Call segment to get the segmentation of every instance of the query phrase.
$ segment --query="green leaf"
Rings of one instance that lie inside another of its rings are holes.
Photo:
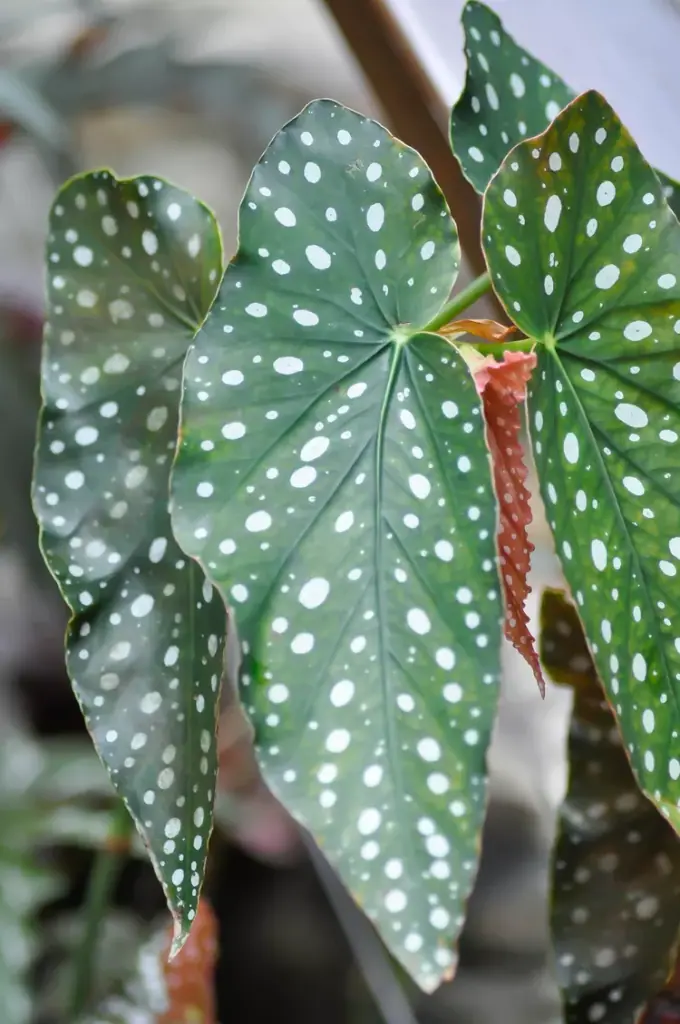
[[[314,834],[394,953],[427,989],[433,987],[454,962],[446,943],[459,931],[476,867],[486,788],[485,754],[496,707],[501,615],[494,547],[495,507],[478,401],[467,369],[442,338],[421,332],[447,298],[458,266],[458,241],[445,202],[422,159],[375,123],[329,101],[314,102],[276,136],[252,175],[240,212],[240,248],[227,272],[215,306],[189,354],[185,373],[182,442],[173,479],[173,525],[181,543],[235,608],[244,649],[243,692],[257,731],[262,766],[275,793]]]
[[[664,200],[658,180],[602,96],[590,92],[572,103],[541,138],[521,144],[508,156],[486,194],[482,237],[495,289],[518,327],[539,341],[537,367],[529,397],[531,427],[542,494],[566,577],[576,598],[599,673],[617,713],[639,782],[678,829],[680,825],[680,623],[677,611],[680,592],[680,334],[680,226]]]
[[[210,306],[222,269],[218,228],[208,210],[182,190],[150,177],[120,181],[104,170],[71,180],[59,193],[51,211],[47,250],[48,310],[43,367],[44,410],[41,417],[33,502],[41,525],[43,555],[73,613],[67,637],[67,666],[93,740],[118,792],[124,798],[147,845],[175,918],[178,943],[184,940],[195,912],[211,825],[216,762],[215,729],[225,611],[197,566],[187,562],[172,538],[168,509],[168,479],[175,446],[182,365],[188,343]]]
[[[557,974],[565,1001],[565,1018],[568,1024],[597,1021],[607,1024],[628,1024],[636,1018],[635,1011],[652,997],[663,984],[674,961],[674,948],[680,929],[680,841],[667,822],[637,788],[611,709],[606,703],[575,608],[557,591],[544,592],[541,611],[541,657],[546,670],[554,681],[574,688],[574,707],[569,738],[570,784],[561,812],[554,860],[552,922]]]
[[[523,139],[542,132],[574,95],[573,91],[552,71],[521,48],[505,30],[499,16],[482,2],[468,0],[462,13],[467,63],[465,88],[451,112],[451,134],[452,146],[465,176],[480,195],[484,192],[490,180],[511,148]]]
[[[475,0],[468,0],[462,14],[467,62],[466,85],[451,114],[451,133],[452,147],[465,175],[478,193],[482,194],[511,148],[522,140],[541,133],[576,94],[561,78],[517,44],[512,36],[505,31],[501,19],[486,5]],[[668,199],[676,213],[680,213],[680,185],[658,171]]]

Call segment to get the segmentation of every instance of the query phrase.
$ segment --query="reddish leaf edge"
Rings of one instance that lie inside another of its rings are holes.
[[[173,942],[172,927],[168,928],[168,935],[159,959],[162,968],[167,995],[167,1008],[154,1018],[156,1024],[216,1024],[215,984],[214,975],[218,952],[218,924],[214,912],[205,897],[201,897],[191,931],[182,949],[170,958],[171,947]]]
[[[535,352],[503,351],[500,361],[493,355],[482,355],[471,346],[462,344],[460,350],[471,371],[476,388],[482,400],[487,446],[491,456],[494,486],[499,507],[499,514],[496,538],[506,614],[504,628],[505,635],[529,665],[537,682],[541,696],[545,698],[545,681],[525,605],[531,591],[528,578],[534,546],[527,535],[532,519],[529,490],[526,486],[528,471],[520,436],[522,422],[521,409],[526,399],[527,386],[537,362]]]

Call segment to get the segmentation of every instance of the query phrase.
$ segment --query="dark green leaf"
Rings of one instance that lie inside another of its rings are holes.
[[[486,787],[485,754],[495,711],[499,665],[500,607],[494,548],[495,506],[477,396],[467,369],[442,338],[421,331],[447,298],[459,263],[457,236],[443,199],[422,159],[378,125],[327,100],[314,103],[277,135],[254,172],[240,211],[240,249],[226,273],[220,295],[188,358],[185,376],[182,443],[174,476],[173,522],[178,538],[235,608],[245,651],[243,693],[257,728],[262,764],[275,793],[312,831],[394,952],[428,989],[454,962],[448,943],[460,928],[477,861]]]
[[[168,478],[175,446],[182,365],[188,343],[211,303],[222,270],[219,232],[210,212],[186,193],[152,177],[121,181],[104,171],[71,180],[60,192],[51,211],[48,245],[48,311],[43,368],[44,409],[41,420],[34,493],[44,556],[73,612],[67,640],[69,673],[99,754],[144,837],[175,916],[181,942],[195,912],[211,825],[216,759],[214,738],[225,610],[196,565],[188,563],[172,538],[167,505]]]
[[[467,62],[465,88],[451,112],[451,130],[452,146],[464,173],[478,193],[483,193],[492,177],[511,148],[523,139],[542,132],[574,95],[573,91],[553,72],[521,48],[505,30],[497,14],[479,0],[468,0],[462,14]]]
[[[517,44],[504,28],[501,20],[490,8],[476,0],[468,0],[463,12],[467,69],[464,91],[452,109],[451,120],[452,146],[466,177],[480,194],[484,192],[490,180],[511,148],[524,139],[541,133],[576,94],[561,78]],[[680,212],[680,186],[659,171],[666,195],[675,211]]]
[[[607,1024],[629,1024],[636,1018],[635,1011],[662,987],[674,959],[674,946],[680,931],[680,840],[654,806],[639,793],[611,709],[605,701],[575,608],[557,591],[544,593],[541,612],[541,656],[546,670],[554,681],[574,688],[574,707],[569,739],[570,785],[562,810],[554,863],[552,927],[558,977],[565,1001],[565,1019],[570,1024],[598,1021]]]
[[[603,98],[590,92],[572,103],[541,138],[521,144],[507,157],[486,195],[482,238],[496,291],[519,327],[538,341],[539,360],[529,399],[534,448],[544,501],[567,579],[575,595],[600,675],[617,713],[639,782],[676,826],[680,826],[680,620],[680,410],[680,226],[664,200],[659,181]]]

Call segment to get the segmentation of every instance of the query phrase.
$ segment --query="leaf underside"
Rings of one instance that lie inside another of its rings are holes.
[[[613,704],[640,784],[677,828],[680,824],[680,623],[677,618],[680,601],[680,287],[675,272],[680,264],[680,226],[665,202],[658,180],[602,96],[590,92],[572,103],[541,138],[516,146],[490,185],[484,205],[483,241],[496,292],[519,328],[537,340],[538,365],[529,392],[529,418],[542,494],[566,577],[575,596],[601,679]]]
[[[451,112],[451,131],[452,147],[465,175],[478,193],[482,194],[511,148],[523,140],[542,133],[563,108],[577,95],[561,78],[517,44],[495,12],[477,0],[468,0],[462,15],[467,63],[465,88]],[[680,213],[680,186],[661,172],[657,172],[669,203],[676,213]]]
[[[525,606],[530,590],[528,579],[534,545],[529,541],[528,530],[532,520],[530,494],[526,486],[527,471],[520,434],[522,423],[520,405],[524,406],[528,381],[536,364],[535,353],[506,352],[500,363],[492,356],[481,359],[474,373],[477,389],[482,395],[487,444],[491,455],[496,495],[499,507],[497,542],[500,572],[505,604],[505,636],[530,665],[543,697],[545,693],[545,686]]]
[[[475,871],[486,792],[485,754],[495,712],[499,666],[500,610],[494,547],[494,503],[477,395],[468,370],[441,338],[419,332],[447,299],[458,265],[458,238],[442,196],[421,158],[378,125],[330,101],[314,102],[276,136],[253,174],[240,210],[240,249],[228,269],[217,301],[187,360],[181,444],[173,480],[173,524],[179,540],[235,608],[244,649],[243,694],[257,734],[266,779],[288,808],[310,829],[397,956],[427,990],[453,969],[451,941],[458,933]]]
[[[47,248],[48,303],[42,376],[44,403],[40,424],[33,501],[41,527],[43,555],[73,613],[67,636],[67,666],[93,740],[119,794],[124,798],[147,845],[176,921],[178,944],[185,938],[196,908],[210,830],[216,764],[215,731],[225,609],[195,564],[188,562],[172,538],[168,508],[168,481],[176,439],[182,365],[188,344],[210,305],[221,274],[221,247],[217,226],[208,210],[182,190],[150,177],[120,181],[104,170],[71,180],[60,192],[51,210]]]
[[[637,1018],[636,1013],[663,986],[674,958],[674,946],[680,935],[680,840],[667,822],[637,788],[612,712],[606,702],[575,609],[558,591],[544,593],[541,610],[541,658],[548,674],[558,683],[574,688],[574,706],[568,748],[570,771],[569,790],[561,810],[553,873],[552,929],[558,979],[565,1002],[566,1024],[596,1021],[606,1024],[628,1024]]]

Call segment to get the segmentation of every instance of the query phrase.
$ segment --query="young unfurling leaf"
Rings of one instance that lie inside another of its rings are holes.
[[[492,457],[494,481],[499,507],[497,538],[500,568],[506,607],[505,634],[532,668],[542,695],[545,691],[544,681],[525,609],[525,603],[530,591],[527,579],[533,545],[529,540],[527,531],[531,521],[530,495],[526,485],[527,468],[523,459],[523,450],[520,438],[521,418],[520,406],[526,398],[527,383],[536,364],[535,353],[505,351],[501,363],[492,356],[484,357],[472,350],[468,355],[477,389],[482,397],[488,447]]]

